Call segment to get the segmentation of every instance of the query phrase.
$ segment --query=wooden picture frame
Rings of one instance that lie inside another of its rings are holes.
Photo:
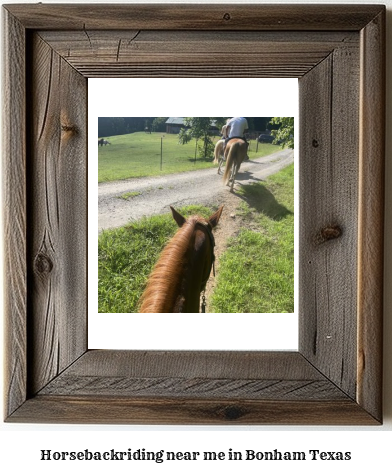
[[[11,422],[78,423],[367,425],[382,423],[383,186],[385,115],[385,6],[378,5],[94,5],[21,4],[4,6],[4,135],[5,323],[6,327],[5,420]],[[300,166],[299,352],[184,352],[87,350],[87,86],[89,77],[299,77],[300,94]]]

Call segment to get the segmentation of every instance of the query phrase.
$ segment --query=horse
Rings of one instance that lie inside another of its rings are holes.
[[[225,140],[221,139],[216,143],[214,151],[214,163],[219,164],[217,173],[220,174],[221,168],[224,161],[224,148]]]
[[[159,259],[151,273],[139,304],[140,313],[200,313],[200,294],[204,290],[214,264],[214,238],[211,230],[218,224],[222,211],[223,205],[207,219],[197,216],[183,217],[180,213],[170,206],[173,217],[179,227],[176,233],[164,249]]]
[[[238,138],[234,138],[226,143],[225,153],[226,165],[223,177],[223,181],[226,185],[230,186],[230,191],[233,192],[234,182],[237,174],[243,161],[247,159],[247,143],[242,139]]]

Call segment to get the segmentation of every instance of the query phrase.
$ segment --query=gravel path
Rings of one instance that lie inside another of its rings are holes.
[[[98,218],[99,230],[122,226],[130,221],[139,219],[143,216],[148,216],[168,212],[170,204],[176,208],[192,204],[204,205],[215,204],[225,204],[226,212],[228,211],[226,203],[231,195],[228,188],[223,185],[221,176],[217,174],[217,168],[207,169],[154,177],[139,178],[103,183],[98,185]],[[285,149],[266,157],[254,159],[243,163],[237,177],[234,192],[241,185],[264,180],[268,176],[275,173],[293,162],[293,150]],[[140,193],[125,200],[120,197],[127,193]]]

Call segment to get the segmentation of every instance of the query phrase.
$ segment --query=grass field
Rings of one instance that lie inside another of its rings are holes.
[[[294,203],[293,180],[294,169],[292,164],[264,182],[240,187],[244,200],[241,207],[242,216],[249,221],[249,227],[245,226],[238,236],[230,241],[228,250],[222,255],[216,289],[212,299],[212,312],[227,313],[257,312],[275,313],[294,312]],[[170,214],[147,218],[119,229],[104,231],[99,237],[99,312],[108,313],[112,312],[125,313],[137,312],[137,305],[148,276],[160,253],[164,246],[177,229],[176,225]],[[182,214],[189,215],[197,213],[207,217],[216,209],[195,206],[179,209]]]
[[[98,309],[100,313],[127,313],[138,312],[138,302],[148,277],[163,248],[178,228],[171,214],[162,215],[146,218],[118,229],[108,230],[102,232],[99,237],[98,248]],[[177,210],[184,215],[199,214],[207,218],[212,214],[212,210],[201,206],[188,206]]]
[[[238,236],[230,241],[228,249],[222,257],[215,291],[212,298],[213,312],[233,313],[242,312],[273,313],[294,313],[294,166],[292,165],[268,178],[266,182],[242,186],[239,191],[245,200],[241,203],[242,216],[252,225],[243,229]]]
[[[170,134],[138,132],[131,134],[109,137],[108,141],[112,144],[98,147],[98,181],[101,182],[164,174],[214,167],[212,156],[205,159],[197,156],[195,162],[195,140],[191,140],[187,145],[178,145],[178,135]],[[264,144],[259,144],[257,155],[255,151],[257,142],[253,141],[250,146],[249,157],[251,158],[266,156],[280,149],[278,145]],[[162,167],[161,171],[161,140],[162,136]],[[216,136],[214,143],[220,138]]]

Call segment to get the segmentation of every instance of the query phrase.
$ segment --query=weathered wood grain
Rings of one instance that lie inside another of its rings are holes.
[[[33,361],[30,365],[29,384],[30,392],[34,394],[60,372],[86,351],[87,285],[87,213],[86,108],[86,79],[69,66],[64,60],[36,35],[29,37],[32,45],[31,98],[30,124],[31,129],[28,200],[29,222],[29,266],[31,315],[30,320],[30,350]]]
[[[347,398],[341,401],[313,401],[251,400],[245,399],[239,400],[217,399],[212,400],[192,399],[142,399],[100,396],[71,397],[67,396],[38,396],[24,404],[9,421],[14,422],[55,423],[86,423],[148,424],[153,425],[165,424],[240,425],[348,425],[374,425],[378,423],[355,402]]]
[[[383,11],[361,31],[361,86],[360,109],[360,149],[359,204],[358,227],[359,231],[358,258],[358,372],[357,400],[378,419],[382,419],[382,320],[380,316],[383,311],[383,271],[384,217],[384,177],[385,129],[383,125],[385,120],[385,12]]]
[[[201,6],[189,4],[142,5],[84,4],[73,5],[69,4],[51,5],[43,4],[6,5],[6,8],[20,20],[27,29],[67,29],[71,30],[94,29],[148,29],[175,30],[227,30],[238,31],[245,30],[302,31],[335,31],[340,30],[357,31],[365,26],[380,10],[380,5],[318,5],[314,4],[300,5],[277,4],[271,5],[205,5]]]
[[[323,381],[307,380],[256,379],[211,379],[204,377],[197,378],[185,377],[170,377],[153,378],[149,376],[144,378],[108,377],[97,376],[93,377],[85,376],[73,376],[61,375],[41,391],[39,395],[95,396],[98,391],[101,396],[111,396],[137,398],[143,397],[162,398],[177,398],[181,399],[198,397],[204,399],[224,398],[232,400],[240,399],[257,400],[346,400],[346,395],[327,379]]]
[[[326,54],[342,44],[356,43],[358,33],[346,31],[326,32],[317,32],[295,31],[282,33],[277,31],[239,31],[233,36],[232,32],[222,31],[213,31],[133,30],[93,30],[80,31],[48,30],[43,30],[38,33],[43,40],[49,43],[54,50],[67,60],[85,59],[90,56],[97,60],[101,57],[107,59],[114,58],[118,61],[134,54],[157,52],[175,53],[173,56],[180,52],[219,52],[224,54],[229,52],[248,53],[305,52],[319,54]],[[226,59],[231,60],[228,53]]]
[[[20,22],[4,11],[3,20],[3,108],[2,112],[3,140],[2,152],[4,232],[4,300],[3,304],[5,319],[5,375],[4,379],[5,401],[4,406],[5,416],[8,416],[26,400],[27,382],[27,329],[26,325],[27,313],[27,271],[26,252],[27,240],[26,217],[26,136],[25,45],[25,32]]]
[[[36,396],[21,407],[8,421],[15,422],[37,422],[60,423],[64,422],[99,423],[124,423],[251,424],[376,424],[375,420],[365,411],[311,365],[298,353],[281,353],[174,352],[105,351],[96,350],[88,352],[52,381]],[[269,376],[281,376],[281,379],[268,379]],[[236,378],[224,378],[230,375]]]
[[[358,156],[359,127],[357,119],[359,112],[359,60],[358,51],[342,47],[337,49],[300,81],[300,127],[301,131],[300,176],[300,297],[300,342],[301,352],[326,375],[354,399],[356,391],[356,334],[357,304],[355,296],[357,292],[357,231],[358,195],[357,186],[359,169]]]
[[[163,5],[28,5],[5,6],[5,39],[5,224],[7,285],[6,290],[6,420],[22,422],[264,424],[376,424],[381,422],[382,237],[385,71],[384,43],[385,7],[376,5],[307,5],[231,6]],[[299,353],[161,353],[122,351],[87,351],[86,342],[86,222],[86,183],[87,77],[300,77],[301,127],[300,161],[301,191],[301,284]],[[218,61],[219,50],[232,36],[233,61]],[[243,68],[234,64],[241,57]]]
[[[258,377],[267,379],[276,378],[291,380],[324,380],[324,376],[316,369],[298,352],[263,352],[253,351],[249,352],[239,351],[145,351],[90,350],[73,364],[67,371],[67,375],[77,376],[84,375],[88,376],[119,377],[180,377],[231,378],[254,379]]]
[[[147,77],[156,78],[169,78],[173,77],[186,78],[204,78],[202,77],[220,78],[224,77],[231,78],[243,77],[262,78],[273,78],[280,77],[285,78],[300,77],[304,72],[304,68],[300,67],[296,68],[286,68],[283,72],[281,68],[260,66],[246,66],[239,68],[236,66],[219,65],[209,66],[197,66],[193,65],[187,66],[184,65],[180,67],[175,65],[156,66],[142,65],[128,65],[124,67],[119,66],[105,67],[105,78],[143,78]],[[87,67],[81,68],[86,76],[90,78],[102,77],[96,65],[92,64]]]
[[[92,395],[98,392],[102,395],[128,397],[191,398],[197,396],[204,398],[230,398],[299,400],[301,399],[314,400],[328,399],[341,400],[347,396],[311,365],[301,354],[293,352],[231,352],[209,351],[127,351],[94,350],[88,352],[80,358],[76,362],[40,391],[40,395]]]
[[[66,60],[86,77],[99,77],[103,75],[113,77],[125,77],[145,74],[162,76],[179,75],[183,77],[207,74],[211,76],[245,76],[251,74],[258,77],[301,77],[342,43],[356,47],[357,33],[338,32],[320,37],[316,33],[304,32],[292,32],[286,35],[279,35],[275,32],[240,32],[234,36],[230,32],[212,31],[115,31],[85,30],[80,32],[46,31],[40,32],[41,37]]]

